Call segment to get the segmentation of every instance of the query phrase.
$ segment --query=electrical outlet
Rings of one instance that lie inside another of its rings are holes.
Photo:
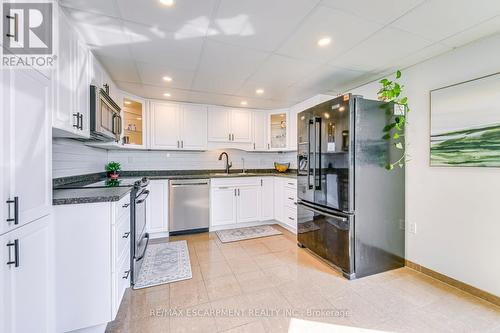
[[[415,223],[410,223],[409,225],[410,229],[410,233],[415,234],[417,234],[417,224]]]

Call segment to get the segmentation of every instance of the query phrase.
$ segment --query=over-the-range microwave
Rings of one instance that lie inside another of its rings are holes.
[[[108,141],[119,141],[122,131],[122,119],[120,113],[121,109],[112,99],[109,95],[109,90],[90,85],[90,134],[92,139],[105,142]]]

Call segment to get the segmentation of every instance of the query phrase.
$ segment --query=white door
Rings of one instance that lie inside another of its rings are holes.
[[[237,190],[237,222],[241,223],[259,221],[261,213],[261,186],[246,186],[244,187],[239,187]]]
[[[261,196],[261,220],[263,221],[270,220],[274,219],[274,181],[273,177],[262,177]]]
[[[0,234],[49,214],[51,207],[51,190],[52,186],[51,171],[52,166],[51,153],[52,141],[50,122],[51,99],[50,94],[50,81],[38,72],[34,70],[22,69],[24,70],[5,70],[7,89],[8,106],[5,112],[9,112],[9,122],[3,124],[4,128],[3,134],[7,139],[7,150],[6,161],[8,166],[5,174],[4,193],[8,198],[0,204],[7,205],[7,215],[12,221],[0,224]]]
[[[180,112],[179,105],[171,103],[151,103],[151,148],[156,149],[180,149]]]
[[[247,110],[232,109],[231,114],[231,127],[232,141],[235,142],[248,143],[252,142],[252,112]]]
[[[237,209],[236,204],[236,189],[233,187],[218,187],[216,188],[212,188],[211,195],[211,206],[210,210],[211,218],[211,226],[220,226],[234,224],[236,223],[236,213]]]
[[[230,131],[231,133],[231,114],[229,110],[225,108],[221,107],[209,107],[208,114],[208,141],[219,142],[230,142],[231,140]]]
[[[0,276],[1,288],[0,299],[1,303],[0,308],[2,316],[0,320],[0,331],[8,333],[13,332],[53,332],[52,307],[52,297],[51,284],[53,280],[52,272],[53,268],[51,248],[50,215],[17,229],[0,237]]]
[[[150,194],[148,203],[147,207],[148,213],[148,217],[147,221],[148,225],[148,232],[153,233],[164,232],[168,232],[168,180],[151,180],[149,187]]]
[[[274,211],[275,219],[278,221],[282,222],[284,219],[284,202],[283,198],[284,194],[284,184],[283,179],[279,178],[280,177],[275,177],[274,180]]]
[[[83,42],[77,40],[76,49],[76,65],[75,70],[76,80],[75,84],[76,94],[76,100],[74,113],[77,113],[80,117],[78,130],[83,137],[90,138],[89,118],[90,104],[90,85],[89,62],[89,51]]]
[[[253,150],[262,151],[268,149],[267,142],[267,113],[264,111],[254,111],[253,114]]]
[[[197,105],[193,104],[189,105],[182,105],[182,113],[181,126],[182,130],[181,135],[181,148],[189,150],[203,150],[207,149],[207,107],[202,105]]]

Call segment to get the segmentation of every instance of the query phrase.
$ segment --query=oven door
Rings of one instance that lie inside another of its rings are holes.
[[[346,214],[337,213],[312,206],[303,202],[298,202],[298,243],[311,251],[335,266],[340,269],[347,278],[354,278],[354,242],[353,238],[354,228],[354,216]]]

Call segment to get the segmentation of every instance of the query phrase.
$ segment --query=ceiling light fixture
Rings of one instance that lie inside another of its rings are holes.
[[[247,101],[242,101],[240,104],[244,106],[248,105]]]
[[[171,82],[172,80],[172,78],[168,76],[164,76],[163,79],[163,80],[167,82]]]
[[[159,1],[162,5],[169,6],[169,7],[174,5],[174,0],[159,0]]]
[[[317,46],[323,47],[329,45],[331,42],[331,38],[329,37],[323,37],[319,39],[317,43],[319,45]]]
[[[171,97],[171,94],[169,93],[164,93],[163,96],[167,97]]]
[[[256,92],[256,94],[261,95],[265,92],[264,91],[263,89],[257,89]]]

